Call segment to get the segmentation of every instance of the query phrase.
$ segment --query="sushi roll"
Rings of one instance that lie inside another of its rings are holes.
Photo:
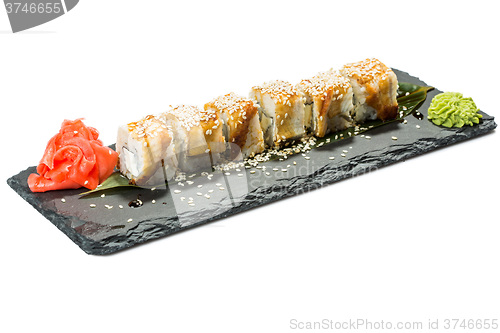
[[[371,58],[358,62],[344,65],[340,71],[342,75],[348,79],[353,89],[354,101],[353,119],[357,122],[361,123],[367,120],[372,120],[379,119],[384,121],[396,118],[398,111],[397,95],[398,83],[396,75],[391,69],[375,58]]]
[[[264,150],[264,144],[263,133],[260,124],[258,110],[258,106],[251,100],[237,95],[233,93],[230,93],[219,97],[204,105],[204,110],[211,113],[216,112],[222,119],[224,138],[230,144],[234,144],[236,149],[231,149],[231,154],[230,158],[233,159],[241,151],[241,158],[245,158],[250,157]]]
[[[168,127],[171,129],[174,148],[178,161],[180,170],[184,172],[194,172],[205,169],[211,170],[211,167],[219,162],[225,149],[225,140],[222,131],[222,123],[220,118],[215,110],[202,110],[195,106],[181,105],[180,106],[172,107],[163,114],[164,120]]]
[[[153,186],[162,184],[169,180],[174,176],[177,169],[177,162],[176,157],[173,151],[172,138],[163,116],[148,116],[138,121],[130,123],[119,127],[116,145],[116,149],[119,155],[118,166],[121,173],[130,179],[131,183],[138,185],[149,185]]]
[[[303,136],[305,132],[304,125],[304,97],[292,84],[279,80],[275,81],[267,82],[260,86],[255,86],[251,89],[250,98],[256,100],[259,105],[259,116],[265,144],[270,147],[282,147],[287,140],[295,139]]]
[[[352,92],[352,88],[348,80],[337,72],[333,71],[326,71],[318,74],[310,79],[303,80],[297,85],[297,89],[303,93],[305,97],[305,110],[304,119],[306,129],[316,136],[322,137],[331,132],[342,130],[352,125],[351,113],[353,109]]]

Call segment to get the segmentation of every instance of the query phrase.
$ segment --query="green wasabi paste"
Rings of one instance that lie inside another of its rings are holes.
[[[478,109],[472,98],[464,98],[461,93],[453,92],[446,92],[437,95],[433,98],[430,106],[428,110],[428,119],[432,121],[435,124],[450,128],[455,127],[461,128],[465,125],[473,126],[475,124],[479,123],[479,119],[483,116],[478,113]]]

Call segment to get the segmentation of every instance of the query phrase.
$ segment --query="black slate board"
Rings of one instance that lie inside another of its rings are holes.
[[[44,193],[32,193],[27,186],[27,177],[37,169],[31,167],[8,179],[8,184],[23,198],[70,238],[88,254],[109,254],[140,243],[165,236],[291,196],[313,190],[334,182],[370,171],[448,145],[484,134],[496,128],[494,118],[482,112],[483,117],[480,124],[470,127],[448,129],[436,126],[427,120],[427,110],[433,96],[441,92],[436,89],[429,93],[427,99],[419,110],[425,117],[421,120],[409,115],[406,123],[391,123],[359,135],[312,149],[307,155],[308,159],[298,153],[283,161],[274,160],[260,164],[267,169],[247,169],[243,167],[229,172],[212,172],[213,176],[210,181],[206,176],[187,177],[182,186],[176,182],[163,189],[133,189],[106,192],[103,198],[100,194],[82,198],[78,195],[86,189],[55,191]],[[395,69],[399,81],[426,86],[425,82]],[[139,197],[144,204],[138,208],[130,208],[127,203]],[[195,205],[189,206],[190,197]]]

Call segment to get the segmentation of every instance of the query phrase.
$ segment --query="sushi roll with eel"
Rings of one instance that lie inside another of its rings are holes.
[[[356,122],[361,123],[367,120],[372,120],[379,119],[384,121],[396,118],[398,111],[397,95],[398,83],[396,75],[391,69],[375,58],[373,58],[354,63],[347,64],[339,71],[343,76],[350,80],[352,86],[354,97],[353,101],[354,105],[353,118]]]
[[[131,180],[130,182],[137,185],[159,185],[170,179],[174,176],[177,169],[177,161],[171,144],[172,139],[163,116],[148,116],[138,121],[119,127],[116,145],[116,149],[119,155],[118,166],[121,173]]]
[[[250,98],[256,100],[259,105],[259,112],[260,122],[264,137],[265,144],[270,147],[282,147],[287,140],[295,139],[303,136],[305,132],[304,127],[304,97],[292,84],[279,80],[264,83],[262,86],[255,86],[251,89]]]
[[[219,97],[204,105],[205,112],[216,112],[222,119],[223,126],[222,128],[225,139],[230,145],[234,144],[236,149],[231,149],[231,154],[230,158],[233,159],[241,152],[241,158],[245,158],[250,157],[264,150],[264,144],[263,135],[259,120],[258,107],[252,100],[239,96],[233,93],[230,93]]]
[[[352,88],[348,80],[337,72],[331,71],[327,71],[319,74],[309,79],[302,80],[297,86],[297,89],[303,93],[305,97],[305,112],[304,116],[306,129],[316,136],[322,137],[331,132],[342,130],[352,125],[351,113],[353,109],[352,94]]]
[[[187,172],[195,172],[201,170],[211,170],[212,166],[218,163],[221,158],[221,153],[225,152],[225,140],[222,131],[222,123],[220,118],[215,110],[202,110],[195,106],[181,105],[180,106],[172,107],[163,114],[166,123],[172,134],[172,140],[180,171]]]

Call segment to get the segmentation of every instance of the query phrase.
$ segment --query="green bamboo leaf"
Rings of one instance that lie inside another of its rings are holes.
[[[104,191],[119,188],[138,188],[138,186],[129,183],[129,179],[118,172],[115,172],[111,175],[95,189],[90,191],[84,192],[79,195],[82,197],[92,195]]]
[[[433,87],[425,86],[420,86],[403,82],[399,84],[397,102],[398,100],[399,108],[400,112],[403,111],[403,116],[397,118],[399,119],[403,118],[410,114],[421,106],[425,100],[427,96],[427,92],[434,89]]]

